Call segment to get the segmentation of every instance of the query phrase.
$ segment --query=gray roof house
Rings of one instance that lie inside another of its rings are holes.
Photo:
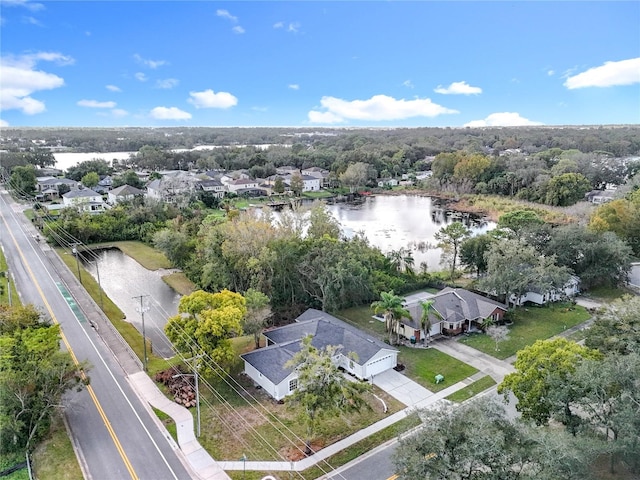
[[[126,184],[119,187],[117,187],[108,192],[108,203],[114,204],[125,201],[130,201],[137,197],[144,196],[144,191],[132,186]]]
[[[267,339],[267,347],[241,355],[245,365],[244,372],[276,400],[280,400],[294,391],[297,387],[297,372],[284,366],[300,349],[302,338],[312,335],[312,345],[319,349],[329,346],[341,346],[334,360],[335,364],[360,379],[370,379],[375,375],[395,367],[397,363],[398,350],[354,327],[322,311],[309,309],[297,318],[295,323],[264,332],[263,334]]]
[[[73,190],[68,192],[63,195],[63,203],[65,207],[75,207],[84,212],[94,213],[98,213],[105,210],[105,203],[102,198],[102,195],[90,189],[85,188],[80,190]]]
[[[465,289],[447,287],[435,295],[426,297],[422,300],[433,300],[433,308],[440,316],[432,313],[429,317],[431,325],[430,335],[443,334],[453,335],[472,330],[482,324],[484,320],[489,319],[500,321],[507,310],[506,305]],[[404,306],[411,314],[412,319],[402,319],[398,326],[400,334],[408,338],[413,337],[418,341],[425,337],[426,332],[422,330],[420,321],[422,314],[421,298],[408,303]]]

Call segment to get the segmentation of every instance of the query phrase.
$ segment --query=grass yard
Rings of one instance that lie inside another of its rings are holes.
[[[435,392],[442,390],[478,372],[477,369],[433,348],[420,348],[399,346],[400,353],[398,359],[399,363],[404,364],[406,368],[405,372],[406,376],[419,383],[430,391]],[[435,376],[439,374],[443,375],[445,380],[440,383],[436,384]]]
[[[58,417],[54,419],[50,435],[42,442],[37,446],[32,456],[35,478],[42,479],[77,480],[83,479],[83,475],[62,419]]]
[[[231,371],[231,377],[213,376],[202,380],[201,392],[202,434],[199,441],[214,458],[221,460],[236,460],[249,453],[255,457],[248,460],[266,460],[281,461],[283,457],[295,460],[302,458],[301,451],[304,447],[305,427],[300,420],[300,410],[285,403],[281,404],[275,401],[262,390],[255,387],[249,378],[241,374],[242,361],[238,358]],[[371,409],[339,417],[327,417],[322,420],[312,441],[312,447],[319,449],[333,443],[402,409],[404,405],[375,387],[373,393],[384,400],[389,412],[384,413],[382,403],[371,394],[366,395]],[[239,354],[253,349],[253,338],[249,336],[235,339],[234,347]]]
[[[385,330],[385,322],[372,318],[373,312],[368,306],[360,306],[343,310],[336,314],[334,316],[350,324],[359,328],[377,338],[383,341],[387,339],[388,335]]]
[[[513,325],[509,327],[509,336],[507,340],[499,343],[499,351],[495,350],[495,343],[489,336],[479,333],[466,337],[460,338],[460,342],[500,359],[505,359],[514,355],[524,347],[532,344],[537,340],[550,338],[561,333],[567,329],[588,320],[591,316],[584,307],[567,304],[557,304],[552,306],[538,307],[520,307],[515,310],[515,317]]]
[[[481,378],[469,385],[462,389],[457,391],[446,397],[446,399],[455,402],[462,402],[471,398],[476,395],[477,395],[497,384],[491,376],[488,375]]]
[[[597,301],[608,302],[621,298],[624,294],[634,294],[631,290],[625,288],[605,286],[600,286],[589,289],[587,292],[583,293],[583,296],[588,299],[592,299]]]
[[[184,273],[180,272],[176,272],[162,277],[162,280],[174,290],[182,295],[188,295],[192,293],[196,290],[196,286],[188,279]]]
[[[17,293],[14,283],[9,281],[9,275],[8,266],[6,262],[6,259],[2,250],[0,250],[0,272],[2,272],[2,277],[0,277],[0,303],[5,304],[20,305],[20,299]]]

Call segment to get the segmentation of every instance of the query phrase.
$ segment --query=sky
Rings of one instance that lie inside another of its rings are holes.
[[[640,1],[267,1],[60,1],[0,0],[0,126],[71,127],[168,126],[416,127],[640,124]]]

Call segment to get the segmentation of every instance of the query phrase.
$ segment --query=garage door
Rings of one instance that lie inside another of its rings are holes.
[[[388,355],[367,364],[366,367],[366,373],[367,379],[377,374],[387,370],[394,367],[393,360],[394,355]]]

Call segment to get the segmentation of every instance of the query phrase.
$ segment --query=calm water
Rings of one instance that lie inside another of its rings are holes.
[[[161,279],[161,273],[145,269],[140,264],[117,249],[111,249],[98,251],[98,268],[102,287],[108,297],[124,312],[127,321],[133,324],[142,333],[142,317],[140,311],[140,296],[143,296],[142,304],[144,311],[145,335],[150,339],[155,353],[165,358],[173,356],[173,351],[164,333],[163,328],[170,316],[176,315],[180,296]],[[85,263],[85,267],[97,281],[98,272],[94,265]]]
[[[414,255],[416,271],[422,262],[426,262],[429,271],[440,270],[441,249],[435,248],[436,241],[434,236],[441,228],[455,221],[461,221],[470,228],[474,236],[495,228],[495,223],[467,214],[461,214],[444,209],[437,201],[429,197],[413,196],[408,195],[390,196],[381,195],[367,198],[363,205],[334,204],[326,207],[341,224],[343,233],[348,237],[362,231],[371,244],[379,248],[385,253],[402,248],[409,248]],[[430,244],[434,248],[427,248]]]

